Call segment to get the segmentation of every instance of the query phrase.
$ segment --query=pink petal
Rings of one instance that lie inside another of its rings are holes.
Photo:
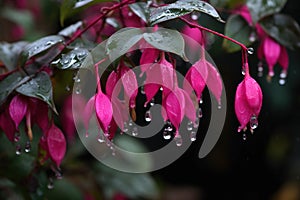
[[[176,79],[176,74],[173,68],[173,65],[170,63],[164,58],[162,58],[157,67],[159,66],[161,72],[159,73],[163,76],[161,78],[162,82],[161,85],[165,88],[171,90],[174,88],[174,79]],[[155,74],[153,75],[157,76],[160,74]]]
[[[247,6],[246,5],[242,5],[244,6],[239,7],[234,13],[241,15],[247,22],[250,26],[251,25],[253,24],[251,15],[249,10]]]
[[[202,31],[201,31],[197,28],[192,28],[187,25],[183,27],[182,33],[188,36],[194,40],[201,45],[205,45],[205,41],[206,42],[204,37]],[[189,41],[191,40],[187,40],[188,44],[187,45],[195,50],[198,48],[195,44],[196,43]]]
[[[47,139],[48,151],[51,158],[56,164],[59,168],[59,166],[61,162],[64,157],[66,150],[66,141],[64,136],[60,129],[58,128],[53,124],[51,128],[49,130],[47,135]]]
[[[18,127],[20,123],[24,117],[26,113],[27,109],[27,103],[26,98],[20,95],[16,95],[11,101],[9,107],[9,113],[11,117],[11,118],[14,122],[16,128],[18,131]]]
[[[285,71],[287,71],[289,63],[289,59],[287,51],[285,47],[281,45],[280,55],[278,61],[278,62],[282,67]]]
[[[219,104],[221,104],[221,100],[222,88],[223,88],[222,84],[222,80],[220,75],[216,68],[210,63],[208,62],[206,62],[207,68],[208,70],[207,85],[209,89],[215,97],[217,100]]]
[[[100,125],[103,131],[106,133],[108,132],[108,128],[111,121],[112,120],[113,112],[112,104],[107,96],[101,92],[98,92],[95,97],[95,109],[97,118]]]
[[[159,50],[154,48],[155,47],[151,47],[147,48],[143,49],[143,50],[140,60],[140,67],[142,74],[151,66],[151,64],[155,63],[155,62],[158,58],[159,54]]]
[[[280,53],[280,45],[270,37],[266,37],[263,42],[263,46],[264,56],[269,67],[269,72],[270,76],[273,76],[274,73],[273,68],[274,66],[278,61]]]
[[[149,103],[156,94],[160,88],[160,86],[162,83],[161,73],[160,66],[157,64],[153,64],[146,72],[146,79],[144,85],[144,89],[146,96],[147,100],[145,104],[146,106],[148,102]]]
[[[124,124],[125,120],[124,117],[125,113],[127,113],[119,99],[114,98],[112,99],[113,115],[113,119],[117,126],[122,130],[124,129]]]
[[[16,130],[16,128],[14,122],[11,118],[9,114],[9,110],[7,109],[2,113],[0,115],[0,127],[3,131],[9,140],[13,142],[14,141],[14,137]]]
[[[184,96],[185,102],[184,100],[185,104],[185,109],[184,109],[186,117],[190,120],[190,121],[195,122],[196,118],[196,109],[194,103],[191,98],[189,94],[186,91],[182,90],[181,91]]]
[[[252,109],[252,112],[256,114],[256,117],[259,113],[262,105],[262,91],[259,85],[253,78],[248,75],[246,75],[244,80],[245,94],[246,99],[249,107],[250,108]]]
[[[238,132],[239,132],[246,127],[247,123],[249,122],[251,117],[253,113],[252,113],[251,109],[249,109],[247,101],[245,97],[245,83],[243,80],[238,86],[236,91],[235,100],[235,111],[237,118],[238,119],[240,123],[240,127],[238,128]]]
[[[89,122],[92,116],[93,112],[95,108],[95,96],[94,96],[90,98],[85,107],[83,113],[83,123],[87,133],[89,126]]]
[[[165,99],[164,98],[165,102],[164,104],[165,108],[168,118],[172,124],[173,124],[177,131],[179,127],[181,122],[182,121],[184,116],[185,102],[184,96],[182,92],[177,88],[173,91],[171,91]]]
[[[117,96],[118,96],[121,90],[121,85],[119,82],[118,84],[119,78],[118,74],[114,71],[112,71],[108,77],[106,84],[106,93],[111,99],[113,94]]]
[[[49,109],[48,105],[40,100],[34,98],[30,98],[29,105],[32,116],[32,121],[38,125],[41,129],[44,134],[48,132],[48,128],[49,129],[51,124],[50,123],[48,114],[49,110]],[[45,113],[43,115],[39,114],[41,113]]]
[[[135,101],[137,94],[138,90],[138,86],[136,76],[134,72],[128,67],[121,63],[120,68],[121,74],[121,78],[125,93],[130,100],[130,107],[133,108],[135,107]]]

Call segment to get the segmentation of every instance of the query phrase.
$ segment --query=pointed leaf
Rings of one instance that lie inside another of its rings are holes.
[[[47,139],[48,151],[51,158],[55,163],[58,167],[63,159],[66,151],[66,141],[62,131],[53,124],[51,128],[49,130],[47,134]]]
[[[5,42],[0,42],[0,60],[5,66],[8,70],[9,71],[10,71],[14,70],[17,66],[17,59],[19,56],[22,50],[27,44],[27,42],[26,42],[20,41],[22,42],[18,42],[10,44]]]
[[[110,58],[111,61],[113,61],[126,53],[136,44],[141,40],[143,36],[141,30],[137,28],[125,28],[115,33],[109,37],[106,46],[106,53]]]
[[[29,81],[25,83],[16,89],[17,92],[26,96],[37,98],[45,102],[56,112],[55,104],[54,104],[53,100],[52,83],[48,74],[47,73],[42,71],[43,72],[40,72],[33,78]]]
[[[17,71],[7,76],[7,77],[0,81],[0,105],[2,105],[5,101],[6,99],[17,86],[18,88],[18,86],[22,79],[22,77],[21,73]]]
[[[129,4],[129,6],[134,13],[141,18],[144,22],[148,23],[149,19],[150,11],[149,6],[147,6],[147,3],[143,2],[135,2],[137,3]]]
[[[184,48],[184,40],[182,36],[179,32],[175,30],[165,29],[158,29],[157,31],[153,32],[144,33],[143,36],[146,41],[147,42],[154,47],[162,51],[169,52],[176,54],[180,56],[186,61],[188,61],[188,60],[185,55]]]
[[[102,129],[105,133],[109,131],[108,130],[109,125],[111,122],[113,114],[113,111],[112,104],[106,95],[101,92],[99,92],[95,97],[95,109],[97,118],[100,125]]]
[[[77,48],[65,54],[62,54],[58,60],[52,62],[51,64],[56,67],[60,69],[78,69],[87,56],[88,56],[89,52],[87,49],[83,48]]]
[[[22,120],[26,114],[27,108],[27,102],[25,98],[20,95],[16,95],[11,101],[9,107],[9,113],[11,117],[14,122],[16,129],[18,130],[19,125]]]
[[[150,15],[150,22],[152,25],[163,22],[169,20],[177,18],[195,11],[201,12],[209,15],[221,22],[224,22],[219,15],[215,8],[208,3],[204,1],[194,0],[179,0],[174,3],[156,8],[152,9]]]

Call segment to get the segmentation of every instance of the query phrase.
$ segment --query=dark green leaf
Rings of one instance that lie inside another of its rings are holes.
[[[44,52],[59,43],[61,43],[65,40],[64,39],[62,36],[56,35],[50,35],[52,36],[47,36],[33,42],[25,46],[23,52],[22,50],[21,58],[21,62],[20,60],[21,65],[25,64],[26,60],[43,52]]]
[[[182,36],[178,31],[169,29],[160,29],[154,32],[144,33],[143,35],[145,40],[154,47],[163,51],[170,52],[176,54],[180,56],[185,60],[187,61],[184,50],[184,40]]]
[[[219,8],[236,8],[238,6],[245,4],[246,0],[211,0],[209,1],[212,6]]]
[[[82,23],[83,25],[82,21],[80,21],[67,27],[60,31],[58,34],[63,36],[68,37],[72,36],[81,26],[82,28]]]
[[[80,189],[73,184],[72,181],[71,181],[66,178],[61,179],[63,180],[55,180],[54,183],[54,188],[51,190],[46,190],[45,199],[66,200],[80,200],[84,199],[83,195]]]
[[[22,76],[20,72],[16,72],[9,75],[4,79],[0,82],[0,105],[2,105],[10,93],[18,86],[20,81],[22,80]]]
[[[278,12],[282,9],[285,4],[287,0],[248,0],[247,3],[247,7],[248,7],[252,17],[253,22],[255,23],[257,22],[264,17]]]
[[[109,57],[111,61],[113,61],[126,53],[136,44],[142,39],[143,35],[141,30],[137,28],[125,28],[115,33],[108,38],[106,46],[106,52]]]
[[[263,19],[260,23],[260,24],[267,33],[274,38],[280,43],[285,46],[292,49],[299,47],[300,47],[300,28],[298,24],[294,19],[289,16],[282,14],[276,14]]]
[[[150,10],[148,5],[147,7],[147,3],[143,2],[139,2],[131,4],[129,6],[134,13],[138,16],[144,21],[147,23],[149,22],[149,18]]]
[[[29,81],[23,84],[15,90],[18,92],[26,96],[37,98],[45,102],[56,112],[56,109],[53,100],[52,84],[49,76],[47,73],[42,71],[42,72],[39,73],[33,78]]]
[[[163,22],[169,20],[177,18],[195,11],[201,12],[209,15],[213,17],[217,20],[221,22],[224,22],[219,15],[215,8],[208,3],[203,1],[193,0],[179,0],[174,3],[164,6],[152,9],[150,15],[150,22],[152,25]]]
[[[90,52],[86,49],[82,48],[77,48],[71,51],[66,54],[62,54],[60,58],[57,60],[52,62],[51,64],[56,67],[60,69],[78,69],[81,65],[82,63],[89,53]]]
[[[17,63],[20,53],[24,47],[28,43],[21,41],[23,42],[18,42],[10,44],[5,42],[0,43],[0,61],[2,61],[7,69],[10,71],[11,71],[17,67]]]
[[[242,17],[238,15],[231,15],[228,19],[225,28],[225,35],[234,39],[242,43],[247,46],[248,45],[252,43],[249,40],[249,38],[253,30],[252,29]],[[223,41],[223,47],[229,52],[233,52],[239,50],[240,50],[240,46],[229,41],[225,39]]]

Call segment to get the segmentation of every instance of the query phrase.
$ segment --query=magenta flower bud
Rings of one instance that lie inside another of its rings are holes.
[[[269,76],[274,76],[274,69],[273,71],[274,66],[278,61],[280,55],[280,51],[281,49],[280,44],[278,44],[275,40],[270,37],[266,37],[262,43],[263,47],[263,49],[264,57],[268,65],[269,69]]]
[[[14,122],[11,118],[9,113],[9,109],[8,108],[2,113],[0,113],[0,128],[5,134],[9,140],[13,142],[14,141],[14,137],[16,130],[17,132],[16,127]]]
[[[223,85],[222,84],[222,80],[220,75],[216,68],[210,63],[207,60],[206,63],[207,68],[208,72],[208,75],[206,83],[207,83],[208,88],[212,93],[215,97],[220,106],[221,104],[221,97]]]
[[[240,123],[240,125],[238,129],[238,132],[246,128],[247,124],[250,123],[250,128],[251,130],[256,129],[258,125],[257,118],[260,112],[262,105],[262,91],[258,83],[248,74],[247,73],[244,79],[238,86],[236,91],[235,100],[235,112],[238,119]]]
[[[62,131],[53,124],[49,130],[48,131],[47,136],[47,140],[48,152],[51,158],[55,163],[57,166],[58,168],[60,165],[62,160],[63,160],[66,150],[66,141]]]
[[[14,122],[17,131],[20,123],[25,116],[27,111],[27,103],[26,98],[20,95],[16,95],[11,101],[9,107],[9,113],[11,117],[11,118]]]
[[[202,31],[197,28],[192,28],[187,25],[182,29],[182,33],[190,37],[201,45],[203,46],[206,43],[205,38],[202,32]],[[198,47],[197,46],[193,45],[192,44],[192,43],[188,43],[190,44],[186,44],[190,47],[192,47],[195,51]]]
[[[206,85],[207,75],[208,77],[208,72],[206,64],[206,61],[203,59],[201,59],[195,63],[188,71],[185,77],[183,84],[183,89],[189,94],[191,94],[191,90],[192,88],[195,92],[198,100],[200,100],[203,91]]]
[[[100,126],[104,132],[104,133],[108,133],[108,129],[112,119],[113,113],[113,111],[112,104],[107,96],[100,91],[96,94],[95,99],[95,108],[96,116]]]

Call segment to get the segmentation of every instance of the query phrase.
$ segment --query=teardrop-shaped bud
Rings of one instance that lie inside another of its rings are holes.
[[[206,41],[205,42],[205,38],[202,32],[202,31],[197,28],[192,28],[187,25],[182,29],[182,33],[190,37],[194,40],[201,45],[205,45]],[[196,46],[197,45],[191,42],[188,42],[188,47],[194,49],[192,50],[196,50],[198,45]]]
[[[104,133],[108,132],[108,128],[111,121],[112,120],[113,112],[112,104],[107,96],[100,91],[100,92],[97,93],[95,97],[95,110],[98,122],[99,122],[100,126],[104,132]]]
[[[18,131],[18,127],[20,123],[24,117],[26,113],[27,109],[27,103],[26,98],[20,95],[16,95],[11,101],[9,107],[9,113],[11,117],[11,118],[14,122],[16,128]]]
[[[64,157],[66,150],[66,141],[62,131],[53,124],[49,130],[48,129],[47,137],[47,141],[48,151],[51,158],[56,164],[59,168],[59,166]]]
[[[220,105],[221,103],[221,98],[223,85],[222,87],[222,80],[220,75],[218,71],[212,64],[207,61],[206,63],[208,71],[208,75],[207,80],[206,82],[209,90],[210,90],[217,100]]]
[[[132,70],[128,67],[121,61],[120,66],[121,78],[125,93],[129,99],[129,103],[131,108],[134,108],[135,106],[135,101],[138,91],[138,86],[136,76],[133,70]]]
[[[280,44],[278,44],[275,40],[270,37],[266,37],[263,42],[263,46],[264,56],[269,68],[269,75],[272,76],[274,75],[274,71],[273,70],[274,66],[278,61],[280,54]]]
[[[105,90],[107,95],[108,95],[111,99],[112,95],[118,96],[121,90],[121,85],[122,84],[118,83],[119,79],[119,77],[117,73],[118,72],[112,71],[108,77],[106,84],[106,86]]]

